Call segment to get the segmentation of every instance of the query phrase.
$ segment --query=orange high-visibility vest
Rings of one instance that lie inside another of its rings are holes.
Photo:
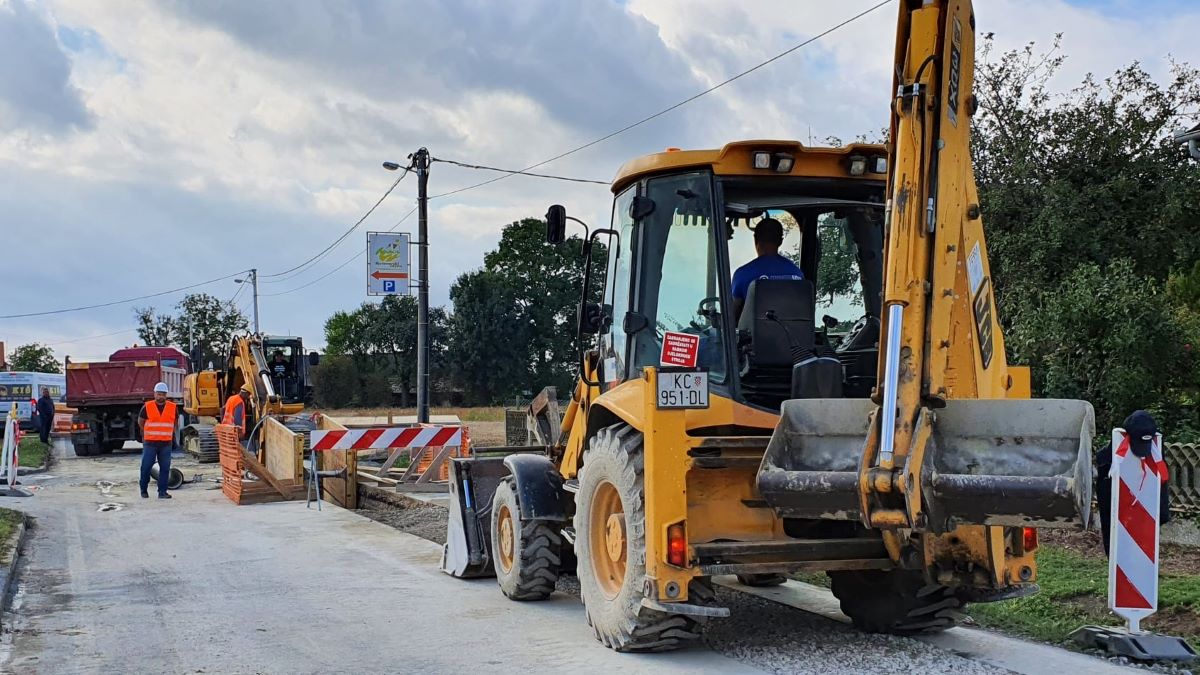
[[[143,428],[143,441],[150,442],[172,442],[174,438],[174,432],[176,424],[177,411],[175,403],[170,401],[165,402],[161,413],[155,401],[151,400],[145,404],[146,418]]]
[[[224,407],[224,412],[222,420],[223,424],[239,426],[241,435],[244,435],[246,430],[246,417],[244,409],[244,403],[239,395],[233,395],[228,398]],[[235,422],[235,413],[239,406],[243,408],[242,420],[240,424]]]

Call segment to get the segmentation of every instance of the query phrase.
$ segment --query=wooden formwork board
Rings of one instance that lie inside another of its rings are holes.
[[[316,452],[318,471],[335,471],[344,470],[344,478],[321,478],[322,498],[346,509],[357,509],[357,454],[355,450],[329,450]],[[321,430],[343,430],[347,428],[334,419],[321,415],[317,421],[317,428]]]
[[[292,430],[276,419],[268,417],[263,426],[263,463],[271,474],[277,478],[303,481],[303,468],[304,436]]]

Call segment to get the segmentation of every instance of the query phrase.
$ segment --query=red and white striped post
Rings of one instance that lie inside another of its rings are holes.
[[[1157,433],[1151,443],[1151,457],[1140,458],[1131,451],[1129,435],[1124,429],[1116,428],[1112,434],[1113,453],[1110,474],[1112,481],[1110,512],[1109,604],[1113,612],[1127,621],[1129,634],[1143,633],[1138,623],[1157,611],[1159,571],[1159,553],[1160,491],[1167,476],[1167,467],[1162,456],[1162,435]]]

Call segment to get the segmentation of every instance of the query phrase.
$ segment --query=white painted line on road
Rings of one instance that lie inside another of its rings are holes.
[[[912,637],[918,640],[963,657],[1009,670],[1024,675],[1043,675],[1047,673],[1085,673],[1097,675],[1138,672],[1135,668],[1123,667],[1103,659],[1040,643],[1032,642],[979,629],[957,627],[944,632]],[[851,621],[841,612],[839,603],[829,590],[791,579],[781,586],[759,588],[743,586],[732,576],[713,577],[715,583],[730,589],[789,606],[847,624]]]

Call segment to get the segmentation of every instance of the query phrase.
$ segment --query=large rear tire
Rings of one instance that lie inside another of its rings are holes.
[[[492,534],[492,554],[497,578],[502,592],[512,600],[544,600],[554,592],[561,568],[563,539],[557,526],[543,521],[521,521],[517,498],[511,479],[500,482],[493,498],[491,522]]]
[[[574,522],[576,534],[575,551],[578,561],[577,574],[588,621],[603,644],[619,652],[669,651],[699,637],[699,623],[692,617],[667,613],[643,607],[641,603],[646,575],[645,516],[643,482],[643,440],[641,434],[627,425],[619,424],[602,429],[591,439],[580,475]]]
[[[928,583],[921,572],[908,570],[893,571],[854,571],[828,572],[831,582],[831,591],[840,602],[841,608],[857,628],[867,632],[906,635],[944,631],[952,627],[963,618],[962,610],[966,604],[946,586]]]

